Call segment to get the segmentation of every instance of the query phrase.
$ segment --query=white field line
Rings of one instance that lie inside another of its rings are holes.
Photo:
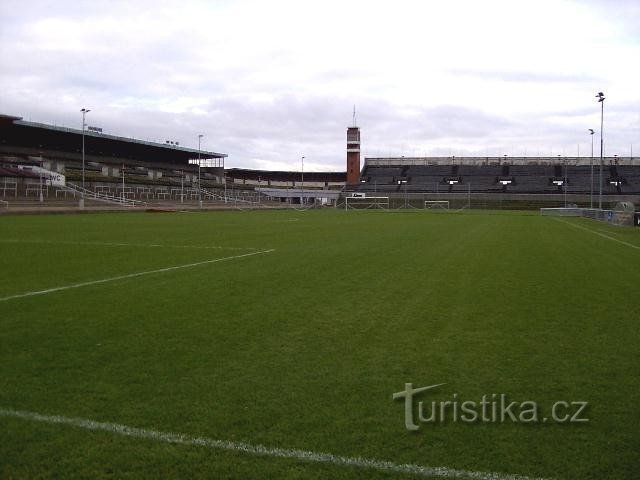
[[[630,247],[636,249],[640,250],[640,246],[615,238],[611,236],[589,228],[570,222],[556,218],[552,217],[555,220],[559,222],[564,223],[573,227],[587,231],[599,236]]]
[[[21,298],[52,293],[60,291],[116,281],[120,280],[133,278],[151,274],[162,273],[176,270],[189,268],[220,262],[274,252],[274,249],[255,252],[208,260],[182,265],[174,266],[151,270],[116,276],[108,278],[78,283],[37,291],[28,292],[4,297],[0,297],[0,302]]]
[[[33,244],[69,245],[84,246],[105,246],[128,247],[151,248],[165,248],[188,249],[211,249],[234,250],[258,250],[254,247],[236,247],[214,246],[180,245],[152,244],[125,243],[115,242],[74,241],[58,241],[36,240],[0,239],[0,243]]]
[[[432,467],[413,464],[401,464],[370,458],[340,456],[329,453],[324,453],[305,450],[261,446],[240,442],[214,439],[183,434],[159,431],[133,427],[115,423],[93,421],[88,419],[51,415],[44,415],[39,413],[0,408],[0,416],[15,418],[52,424],[65,425],[96,431],[101,431],[123,436],[150,440],[167,443],[202,447],[260,456],[329,464],[340,466],[363,468],[395,473],[430,477],[478,480],[544,480],[515,474],[506,474],[494,472],[482,472],[454,469],[446,467]]]

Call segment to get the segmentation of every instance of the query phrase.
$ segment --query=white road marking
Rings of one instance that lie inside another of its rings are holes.
[[[167,443],[202,447],[260,456],[281,458],[351,467],[364,468],[387,472],[428,477],[467,479],[474,480],[545,480],[521,475],[455,469],[446,467],[433,467],[414,464],[402,464],[370,458],[340,456],[329,453],[324,453],[298,449],[291,449],[249,444],[242,442],[212,439],[207,437],[200,437],[177,433],[165,432],[133,427],[121,424],[106,422],[99,422],[87,419],[54,415],[44,415],[39,413],[0,408],[0,416],[36,421],[51,424],[66,425],[94,431],[101,431],[123,436],[150,440]]]
[[[116,276],[108,278],[78,283],[37,291],[22,293],[0,298],[0,302],[21,298],[47,294],[56,292],[66,290],[99,284],[120,280],[133,278],[146,275],[158,273],[163,273],[176,270],[190,268],[198,266],[247,257],[274,252],[274,249],[255,252],[208,260],[182,265],[174,266],[151,270]]]
[[[117,242],[76,241],[63,241],[31,240],[7,239],[0,239],[0,243],[33,244],[69,245],[88,246],[106,246],[127,247],[150,248],[165,248],[188,249],[212,249],[235,250],[258,250],[254,247],[236,247],[214,246],[180,245],[152,244],[125,243]]]
[[[636,249],[640,249],[640,246],[615,238],[611,236],[589,228],[570,222],[558,219],[559,218],[553,218],[559,222],[564,223],[573,227],[587,231],[594,234],[613,241],[630,247]]]

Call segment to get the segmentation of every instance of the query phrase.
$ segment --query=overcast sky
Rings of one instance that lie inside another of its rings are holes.
[[[590,155],[589,127],[599,131],[600,110],[594,94],[605,92],[605,153],[628,156],[633,143],[635,156],[640,157],[640,0],[578,1],[557,0],[321,1],[286,0],[190,1],[66,1],[0,0],[0,112],[24,117],[29,120],[81,128],[80,107],[90,108],[86,123],[104,128],[105,133],[163,142],[168,139],[196,149],[198,134],[204,134],[202,149],[228,153],[228,167],[298,169],[304,154],[306,170],[345,170],[346,133],[355,103],[364,156],[481,155],[577,155]]]

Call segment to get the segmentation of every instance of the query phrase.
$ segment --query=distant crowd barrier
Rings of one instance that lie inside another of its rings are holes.
[[[635,213],[635,207],[633,203],[629,202],[619,202],[613,210],[609,210],[573,207],[561,208],[540,208],[541,215],[554,216],[565,216],[589,218],[600,221],[616,225],[639,225],[637,219],[639,215]]]

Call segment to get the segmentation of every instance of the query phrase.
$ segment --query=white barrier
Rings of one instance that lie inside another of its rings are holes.
[[[634,206],[628,202],[620,202],[615,210],[609,210],[573,207],[563,208],[540,208],[541,215],[550,216],[578,217],[589,218],[600,221],[617,225],[634,225]]]

